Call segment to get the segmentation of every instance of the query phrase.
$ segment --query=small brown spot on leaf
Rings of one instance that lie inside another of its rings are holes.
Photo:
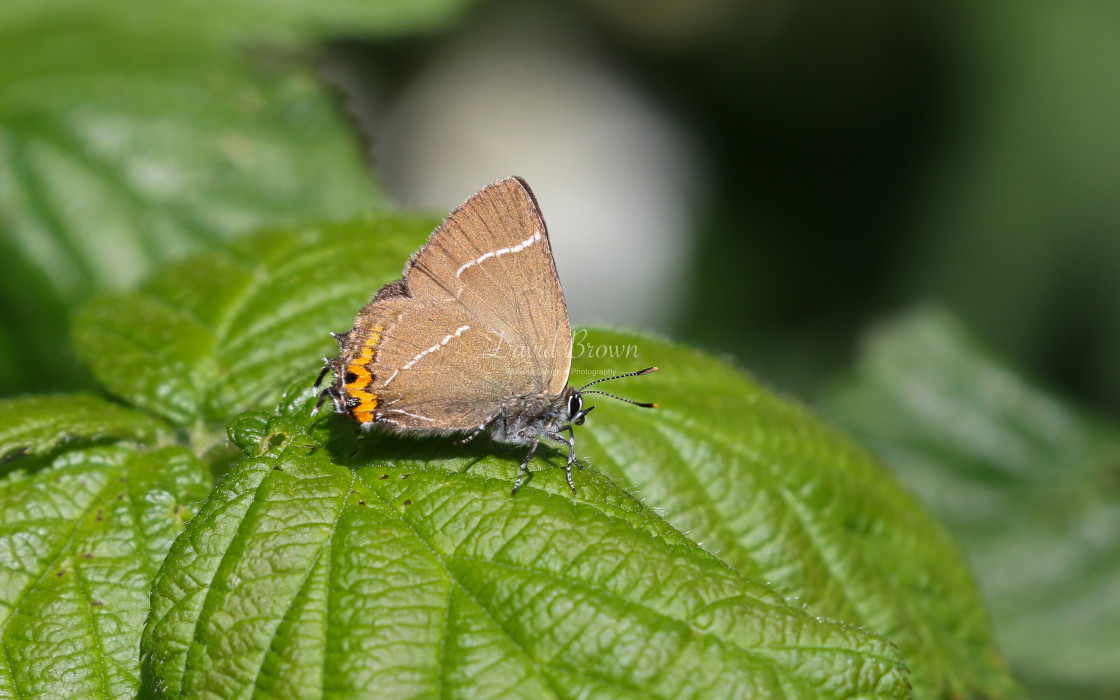
[[[359,500],[358,503],[361,506],[365,506],[366,504],[364,500]]]
[[[90,606],[93,607],[97,607],[105,605],[102,601],[98,600],[91,600],[90,602]]]
[[[82,558],[87,560],[92,559],[94,555],[91,553],[83,553]]]
[[[104,521],[104,512],[103,508],[99,508],[94,519],[98,522]]]
[[[387,474],[382,474],[384,475],[381,475],[380,479],[387,479],[389,478]]]
[[[409,474],[403,474],[401,477],[402,480],[408,478]]]
[[[412,504],[411,500],[407,499],[403,501],[403,505],[406,506],[408,506]]]

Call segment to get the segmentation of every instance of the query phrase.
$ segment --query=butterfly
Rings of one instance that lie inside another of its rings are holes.
[[[593,406],[584,407],[584,395],[601,394],[646,408],[655,408],[657,404],[638,402],[587,388],[600,382],[646,374],[658,367],[596,380],[577,388],[568,385],[572,358],[572,332],[547,230],[535,196],[522,178],[509,177],[490,184],[454,210],[405,265],[402,278],[384,285],[362,309],[349,331],[331,334],[338,340],[339,356],[328,359],[316,382],[317,389],[329,371],[335,380],[320,393],[315,411],[329,398],[336,412],[350,416],[366,429],[379,425],[400,433],[419,435],[469,434],[460,443],[468,442],[486,430],[496,442],[528,446],[511,493],[516,494],[527,475],[529,463],[543,437],[568,446],[567,482],[575,494],[572,467],[577,465],[573,427],[582,425]]]

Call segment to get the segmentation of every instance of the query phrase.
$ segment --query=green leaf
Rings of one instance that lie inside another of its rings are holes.
[[[164,424],[144,414],[133,411],[95,396],[86,394],[35,396],[0,400],[0,460],[15,454],[43,455],[52,451],[62,443],[77,440],[99,441],[106,440],[127,440],[142,442],[150,439],[165,428]]]
[[[456,20],[471,3],[467,0],[326,0],[278,3],[265,0],[242,0],[232,3],[215,0],[162,0],[157,3],[132,0],[101,0],[94,4],[76,0],[5,0],[0,6],[0,25],[51,25],[76,20],[151,30],[155,27],[163,29],[198,30],[209,40],[244,42],[305,41],[311,39],[365,36],[382,38],[437,30]]]
[[[176,541],[157,578],[142,647],[144,688],[166,696],[267,697],[705,697],[904,698],[910,694],[899,658],[889,642],[852,626],[819,620],[724,566],[591,469],[581,473],[582,494],[573,499],[559,468],[539,476],[513,499],[508,492],[520,455],[492,456],[481,446],[447,447],[447,441],[410,441],[374,435],[351,460],[335,451],[355,445],[351,427],[336,416],[325,421],[335,434],[327,448],[306,436],[302,417],[274,418],[266,453],[238,465]]]
[[[865,626],[897,643],[911,669],[916,697],[983,694],[990,697],[1015,697],[1018,691],[999,658],[979,593],[958,551],[942,527],[866,451],[802,407],[772,393],[732,367],[702,353],[641,336],[605,331],[577,332],[572,384],[656,364],[661,371],[616,384],[611,389],[634,399],[658,401],[658,411],[640,411],[603,397],[578,439],[588,463],[622,482],[665,514],[668,521],[749,578],[768,582],[820,614]]]
[[[660,411],[648,411],[605,399],[578,437],[580,454],[592,465],[621,480],[668,516],[669,521],[749,578],[769,582],[823,616],[860,624],[895,641],[911,665],[918,694],[928,698],[943,692],[985,692],[994,697],[1015,695],[996,653],[978,593],[954,545],[930,517],[861,449],[800,407],[769,393],[728,365],[692,351],[644,337],[581,330],[576,336],[573,384],[655,363],[663,369],[617,388],[628,395],[662,402]],[[234,410],[264,408],[295,380],[288,410],[307,398],[319,355],[334,352],[326,331],[348,328],[361,304],[382,284],[398,276],[404,259],[422,242],[434,221],[380,217],[333,229],[247,238],[233,244],[237,252],[200,257],[168,271],[139,294],[97,301],[78,316],[76,338],[110,391],[182,424],[221,420]],[[274,447],[265,414],[254,413],[231,424],[228,436],[251,455],[259,455]],[[640,356],[609,359],[633,344]]]
[[[168,447],[145,453],[120,443],[60,452],[49,465],[29,474],[19,469],[0,479],[0,641],[4,662],[0,664],[0,693],[6,697],[53,697],[118,698],[134,695],[139,686],[138,644],[149,600],[151,582],[169,546],[191,512],[192,503],[204,497],[210,485],[207,469],[182,448]]]
[[[349,329],[358,310],[382,283],[400,275],[404,263],[438,221],[422,217],[383,216],[363,219],[347,225],[259,236],[233,242],[227,250],[199,257],[168,268],[138,292],[101,298],[86,306],[75,319],[74,343],[107,390],[134,404],[178,424],[223,423],[242,410],[272,406],[293,378],[309,375],[308,386],[324,354],[338,348],[327,332]]]
[[[922,309],[880,327],[866,339],[855,376],[830,397],[830,412],[866,439],[943,520],[963,544],[991,607],[1000,641],[1014,667],[1026,679],[1049,689],[1054,697],[1088,696],[1092,687],[1103,696],[1120,692],[1120,667],[1116,653],[1120,645],[1120,560],[1120,429],[1089,418],[1006,367],[943,310]]]
[[[65,309],[98,290],[123,288],[143,278],[161,262],[253,228],[354,215],[378,203],[354,141],[323,91],[302,68],[276,60],[253,68],[239,55],[216,48],[203,36],[72,20],[46,27],[0,29],[0,201],[4,202],[0,241],[0,309],[7,320],[0,356],[7,356],[0,382],[9,387],[31,388],[28,378],[71,387],[64,359]]]

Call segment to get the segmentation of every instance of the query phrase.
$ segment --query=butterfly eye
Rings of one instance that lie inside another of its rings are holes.
[[[577,394],[573,393],[570,398],[568,408],[569,416],[572,417],[579,413],[582,408],[582,398]]]

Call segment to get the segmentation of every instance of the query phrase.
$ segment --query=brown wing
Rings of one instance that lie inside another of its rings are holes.
[[[357,378],[343,387],[360,404],[351,411],[360,422],[383,421],[402,428],[437,431],[473,429],[494,416],[507,401],[526,396],[558,396],[565,388],[570,368],[571,330],[544,223],[532,194],[521,179],[509,178],[490,185],[456,209],[406,265],[403,279],[386,286],[364,310],[347,338],[341,364]]]
[[[567,311],[543,217],[528,185],[516,176],[497,181],[470,198],[447,218],[406,266],[405,278],[413,298],[437,300],[462,308],[466,313],[485,321],[509,345],[509,358],[515,365],[521,382],[509,387],[512,395],[521,396],[544,390],[555,396],[564,390],[570,369],[571,334]]]

